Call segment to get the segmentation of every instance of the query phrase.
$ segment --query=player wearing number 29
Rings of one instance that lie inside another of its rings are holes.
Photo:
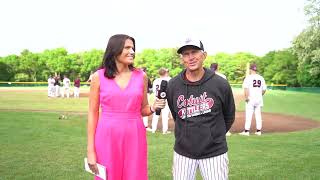
[[[246,77],[243,83],[246,105],[246,113],[245,126],[245,130],[239,134],[241,135],[245,135],[249,136],[249,131],[251,126],[251,122],[253,113],[255,113],[256,125],[256,135],[261,135],[262,123],[261,113],[261,109],[263,105],[263,95],[265,94],[266,90],[266,86],[264,78],[261,75],[257,74],[257,68],[256,64],[251,64],[250,67],[250,75]]]

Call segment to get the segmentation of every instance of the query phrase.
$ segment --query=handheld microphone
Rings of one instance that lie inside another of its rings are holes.
[[[166,99],[167,97],[167,88],[168,82],[166,80],[162,80],[161,83],[160,88],[157,93],[157,98],[162,99]],[[161,111],[162,110],[157,108],[156,111],[156,115],[160,115]]]

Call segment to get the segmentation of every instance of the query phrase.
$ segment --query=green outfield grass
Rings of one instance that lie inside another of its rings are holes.
[[[297,92],[287,91],[275,90],[267,91],[264,97],[264,103],[263,112],[270,112],[283,114],[294,115],[308,118],[320,121],[320,94],[313,93]],[[245,105],[243,101],[238,109],[238,110],[245,111]]]
[[[87,98],[73,99],[48,99],[45,92],[24,93],[8,92],[0,92],[0,146],[0,179],[92,179],[92,176],[83,171],[83,159],[86,155],[86,120]],[[259,137],[255,136],[246,137],[235,135],[228,137],[229,148],[230,170],[230,180],[252,179],[319,179],[320,161],[320,129],[290,133],[268,134]],[[171,171],[174,139],[172,134],[164,135],[158,133],[154,134],[148,134],[149,176],[151,180],[164,180],[171,179]],[[303,103],[309,110],[301,114],[302,117],[312,117],[316,120],[320,120],[320,114],[313,111],[318,111],[319,107],[318,103],[320,95],[315,94],[271,91],[266,95],[265,109],[274,112],[285,107],[289,110],[284,114],[291,114],[296,111],[298,106],[277,103],[271,104],[272,97],[285,100],[290,103]],[[66,111],[77,111],[83,113],[68,113],[68,119],[59,119],[59,114]],[[55,112],[27,112],[38,108]],[[266,108],[272,105],[272,109]],[[20,109],[13,111],[8,109]]]
[[[86,112],[88,108],[87,104],[88,102],[88,98],[68,98],[70,99],[64,98],[48,98],[46,92],[41,92],[37,91],[33,92],[19,92],[13,91],[15,92],[0,92],[0,109],[4,109],[33,110],[38,110],[45,111],[43,110],[54,111],[67,111]]]

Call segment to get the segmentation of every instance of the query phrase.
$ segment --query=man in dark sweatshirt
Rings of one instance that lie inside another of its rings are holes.
[[[175,138],[173,168],[173,180],[191,180],[195,179],[196,170],[199,168],[203,179],[211,180],[216,179],[228,179],[228,157],[227,152],[228,150],[225,133],[231,128],[235,118],[235,107],[233,95],[230,85],[225,79],[216,74],[212,71],[203,67],[203,63],[207,55],[204,49],[202,42],[199,40],[186,39],[176,52],[180,55],[185,68],[182,72],[169,81],[167,95],[168,104],[175,122]]]

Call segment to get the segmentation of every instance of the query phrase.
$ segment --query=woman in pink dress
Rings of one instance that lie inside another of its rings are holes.
[[[88,122],[88,145],[87,149],[88,163],[90,168],[93,172],[98,173],[97,167],[96,163],[102,164],[107,169],[108,180],[147,180],[147,151],[146,130],[142,120],[142,116],[148,116],[152,114],[156,108],[164,108],[165,104],[164,100],[157,99],[152,106],[148,106],[147,91],[147,76],[142,70],[134,68],[133,65],[135,54],[135,39],[127,35],[120,34],[110,37],[104,56],[101,69],[94,73],[90,87],[89,103]],[[101,179],[96,176],[95,179]]]

